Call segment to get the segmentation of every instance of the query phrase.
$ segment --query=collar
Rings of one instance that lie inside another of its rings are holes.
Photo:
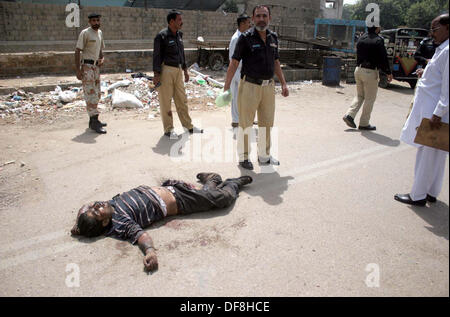
[[[252,36],[258,36],[256,37],[260,38],[260,36],[258,32],[255,27],[253,27],[248,31],[246,32],[250,32]],[[272,34],[272,32],[268,29],[267,28],[266,33],[267,38],[271,36]]]
[[[437,48],[437,50],[442,50],[446,47],[449,46],[449,39],[446,40],[446,41],[440,44]]]

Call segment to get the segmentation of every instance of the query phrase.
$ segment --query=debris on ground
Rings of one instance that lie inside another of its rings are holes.
[[[20,89],[9,95],[0,95],[0,123],[37,122],[50,124],[62,116],[67,117],[86,115],[86,109],[83,88],[68,86],[65,90],[58,86],[53,91],[38,93],[27,92]],[[98,106],[101,112],[119,112],[126,111],[141,114],[145,113],[148,120],[153,120],[160,116],[158,89],[154,86],[152,80],[154,78],[143,73],[121,74],[113,79],[101,79],[101,98]],[[190,82],[184,83],[190,111],[212,111],[220,108],[216,103],[216,98],[223,93],[223,81],[226,73],[222,71],[213,72],[201,68],[195,64],[189,68],[190,76]],[[118,95],[127,96],[128,106],[120,107],[114,102]],[[289,83],[290,91],[299,90],[302,85],[310,85],[312,81]],[[281,91],[281,87],[277,83],[276,90],[277,94]]]

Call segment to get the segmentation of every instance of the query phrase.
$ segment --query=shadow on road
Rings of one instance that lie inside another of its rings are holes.
[[[356,132],[360,132],[362,136],[366,138],[371,141],[387,146],[392,147],[397,147],[401,144],[400,140],[395,140],[391,138],[377,133],[372,131],[363,131],[355,129],[348,129],[344,131],[347,132],[351,132],[355,133]]]
[[[420,217],[431,226],[425,226],[428,230],[437,236],[445,238],[447,240],[449,240],[449,206],[445,203],[441,201],[437,201],[437,202],[433,204],[429,204],[425,207],[410,206],[411,209]]]
[[[390,83],[387,89],[388,90],[400,93],[402,94],[409,95],[413,96],[414,94],[414,89],[413,89],[409,86],[404,86],[394,83]]]
[[[95,138],[96,139],[100,134],[96,133],[88,128],[87,128],[84,133],[81,134],[77,136],[72,139],[73,142],[88,144],[95,144],[96,142]]]
[[[266,169],[271,169],[271,167],[267,167],[264,171],[264,173],[256,174],[255,172],[246,170],[239,166],[242,176],[247,175],[253,177],[253,183],[246,188],[245,192],[252,196],[260,196],[264,201],[270,205],[280,205],[283,201],[282,195],[288,188],[288,184],[289,180],[293,180],[295,177],[289,176],[281,177],[279,173],[272,169],[273,173]]]
[[[163,134],[158,142],[152,149],[154,153],[162,155],[167,155],[173,157],[180,157],[183,155],[182,151],[185,145],[189,139],[189,133],[187,132],[181,135],[180,135],[178,139],[171,139]]]

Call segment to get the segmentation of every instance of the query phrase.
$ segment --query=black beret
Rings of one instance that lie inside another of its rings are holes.
[[[101,17],[101,15],[97,13],[92,13],[88,15],[88,17],[89,19],[94,18]]]

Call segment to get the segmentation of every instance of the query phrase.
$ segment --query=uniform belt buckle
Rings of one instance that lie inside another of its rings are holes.
[[[270,80],[263,80],[261,86],[268,86],[270,84]]]

